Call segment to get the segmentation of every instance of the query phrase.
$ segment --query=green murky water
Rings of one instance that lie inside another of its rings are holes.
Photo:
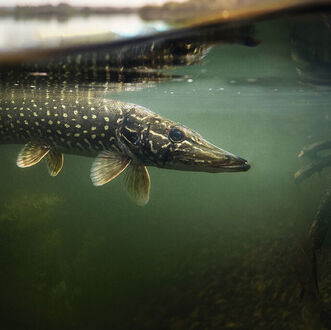
[[[0,257],[0,310],[2,329],[220,329],[228,328],[249,329],[304,329],[306,325],[301,313],[300,284],[294,270],[298,244],[305,237],[329,182],[330,169],[315,174],[300,185],[294,183],[293,174],[309,161],[296,157],[304,145],[330,138],[331,96],[329,87],[303,82],[296,72],[297,63],[292,59],[292,26],[284,21],[259,24],[257,29],[262,43],[257,47],[220,45],[212,48],[201,65],[178,69],[174,72],[190,75],[187,80],[166,82],[138,91],[106,96],[143,105],[162,115],[195,129],[213,143],[247,159],[253,167],[246,173],[215,174],[183,172],[151,168],[151,199],[146,207],[135,206],[123,192],[122,177],[98,189],[92,185],[89,176],[92,159],[66,155],[64,169],[58,177],[51,178],[42,164],[23,170],[16,167],[15,161],[21,146],[1,146]],[[329,246],[328,242],[319,256],[322,300],[327,304],[331,298],[329,268]]]

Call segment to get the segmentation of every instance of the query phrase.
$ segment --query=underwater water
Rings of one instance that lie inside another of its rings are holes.
[[[330,169],[324,169],[300,183],[294,182],[294,173],[310,161],[297,156],[304,146],[330,138],[331,96],[328,84],[320,82],[312,69],[307,76],[298,75],[298,62],[293,54],[302,51],[296,42],[291,22],[284,20],[259,23],[256,28],[261,44],[256,47],[236,45],[216,45],[211,48],[201,64],[174,69],[171,73],[186,74],[186,78],[154,84],[149,88],[113,94],[109,92],[106,97],[143,105],[157,113],[194,129],[214,144],[248,160],[252,168],[247,172],[214,174],[149,168],[151,179],[151,194],[149,203],[144,207],[136,206],[124,193],[122,176],[101,187],[92,186],[89,174],[93,158],[65,155],[64,168],[57,178],[50,177],[43,163],[23,170],[15,165],[20,145],[1,145],[0,256],[0,321],[4,329],[304,329],[309,321],[316,318],[320,311],[310,307],[310,301],[300,299],[301,284],[296,273],[296,264],[300,257],[300,242],[305,239],[321,200],[330,182]],[[325,305],[331,302],[330,277],[330,235],[318,256],[320,291]],[[308,317],[302,314],[305,307]],[[305,47],[315,47],[308,43]]]

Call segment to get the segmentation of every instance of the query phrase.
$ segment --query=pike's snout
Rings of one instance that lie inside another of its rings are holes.
[[[220,164],[220,168],[221,168],[226,171],[245,171],[249,170],[251,166],[248,163],[248,161],[242,158],[232,154],[225,152],[225,159],[221,160],[222,164]]]
[[[192,149],[186,149],[185,151],[176,153],[172,161],[172,168],[183,170],[198,171],[215,173],[226,172],[233,172],[246,171],[250,169],[250,166],[246,160],[229,152],[219,148],[205,140],[200,139],[200,144],[192,147]]]
[[[250,169],[250,166],[246,160],[242,158],[224,150],[212,145],[210,145],[209,149],[209,153],[210,157],[207,161],[207,167],[205,170],[209,172],[231,172],[246,171]]]

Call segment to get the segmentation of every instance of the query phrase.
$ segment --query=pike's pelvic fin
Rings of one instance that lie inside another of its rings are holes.
[[[17,159],[17,163],[16,161],[17,166],[23,168],[32,166],[36,164],[49,153],[50,149],[48,146],[44,145],[37,144],[31,143],[27,143],[20,152]]]
[[[107,151],[102,151],[97,157],[94,161],[91,170],[91,180],[95,186],[99,186],[104,184],[110,181],[116,177],[125,170],[125,169],[129,164],[131,160],[123,154]]]
[[[36,164],[41,161],[45,156],[49,174],[52,176],[56,176],[61,170],[63,166],[63,154],[56,151],[51,150],[49,146],[41,144],[27,143],[20,152],[17,159],[17,166],[23,168],[32,166]]]
[[[132,163],[130,158],[122,154],[108,151],[102,151],[94,161],[91,170],[91,178],[94,185],[99,186],[109,182],[120,174],[127,168],[125,179],[125,188],[129,195],[137,204],[142,206],[147,204],[149,200],[150,182],[150,178],[146,167],[142,165],[137,165]]]
[[[143,206],[147,204],[149,200],[150,182],[150,177],[148,171],[146,167],[141,165],[130,164],[126,173],[125,182],[125,186],[126,190],[129,195],[138,205]]]
[[[46,161],[49,174],[52,176],[56,176],[61,170],[63,166],[63,163],[64,159],[63,154],[52,150],[50,150],[46,157]]]

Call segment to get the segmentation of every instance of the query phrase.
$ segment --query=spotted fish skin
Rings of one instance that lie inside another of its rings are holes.
[[[103,150],[120,151],[119,143],[116,137],[116,130],[122,118],[130,109],[130,105],[117,101],[100,98],[89,98],[85,95],[73,94],[67,93],[59,96],[54,93],[45,91],[30,93],[24,93],[12,90],[7,97],[2,97],[0,105],[0,143],[13,143],[24,144],[29,142],[45,144],[51,148],[63,153],[76,154],[80,154],[93,157]]]
[[[167,136],[167,132],[178,124],[162,117],[144,107],[134,104],[103,98],[89,97],[84,93],[63,93],[60,97],[56,91],[35,91],[31,93],[23,93],[19,90],[13,90],[0,100],[0,144],[22,144],[31,143],[45,145],[51,149],[63,153],[94,157],[102,151],[108,151],[125,154],[137,163],[162,167],[167,160],[168,148],[172,144]]]

